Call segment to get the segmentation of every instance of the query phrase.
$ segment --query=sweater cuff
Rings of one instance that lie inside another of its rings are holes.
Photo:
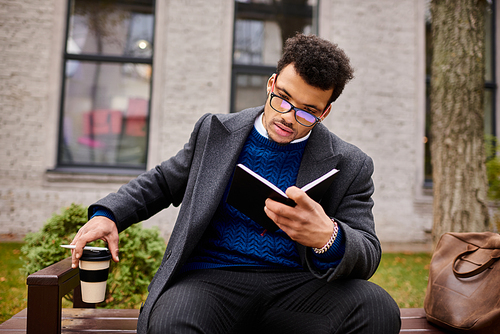
[[[110,219],[114,222],[116,223],[115,217],[111,211],[105,208],[100,206],[96,206],[91,217],[91,219],[97,216],[103,216]]]
[[[315,253],[317,252],[312,252],[316,258],[322,261],[322,262],[327,261],[333,261],[343,257],[343,256],[345,252],[345,245],[344,236],[342,230],[339,225],[337,236],[334,242],[326,252],[319,254]]]

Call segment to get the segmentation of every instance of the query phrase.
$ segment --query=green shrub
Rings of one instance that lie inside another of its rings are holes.
[[[492,227],[493,231],[500,231],[500,212],[498,209],[500,206],[500,155],[499,144],[498,139],[494,136],[486,136],[485,144],[487,160],[486,158],[486,167],[489,187],[488,192],[488,196],[490,200],[494,202],[496,209],[494,212],[492,219]]]
[[[497,201],[500,200],[500,160],[497,149],[498,145],[497,139],[495,137],[489,136],[486,141],[486,149],[487,159],[486,163],[488,180],[489,184],[489,190],[488,194],[490,198]]]
[[[106,300],[98,306],[109,308],[137,308],[144,299],[149,283],[160,264],[166,246],[157,229],[145,229],[139,224],[135,224],[121,233],[119,242],[120,252],[120,263],[111,262],[110,272],[107,283]],[[62,210],[60,214],[54,214],[38,232],[28,234],[24,239],[25,243],[21,250],[25,263],[22,271],[28,275],[70,256],[70,251],[59,246],[63,244],[70,244],[77,232],[87,221],[87,209],[80,205],[72,204],[70,206]],[[103,242],[99,240],[91,244],[98,246],[104,246]]]

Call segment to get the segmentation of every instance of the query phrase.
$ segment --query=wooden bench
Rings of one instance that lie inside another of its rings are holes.
[[[94,304],[87,304],[82,301],[80,289],[79,270],[71,268],[71,258],[67,258],[27,277],[28,293],[28,303],[27,308],[15,315],[10,319],[0,325],[0,334],[13,333],[43,334],[48,333],[110,333],[136,333],[136,327],[139,310],[133,309],[96,309]],[[422,308],[406,308],[401,310],[402,327],[400,333],[411,334],[428,334],[446,333],[427,322]],[[73,308],[62,308],[62,297],[71,291],[74,291],[74,297]]]

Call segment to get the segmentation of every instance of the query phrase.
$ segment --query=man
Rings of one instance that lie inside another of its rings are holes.
[[[346,83],[353,77],[348,57],[337,46],[317,37],[298,34],[287,42],[276,73],[268,79],[266,105],[227,115],[204,115],[196,124],[189,141],[179,153],[88,208],[90,221],[80,229],[74,240],[73,265],[77,265],[83,246],[88,242],[99,239],[107,241],[114,260],[118,262],[118,233],[134,223],[147,219],[169,205],[182,205],[162,262],[149,287],[149,294],[139,317],[137,333],[398,333],[400,326],[399,309],[390,296],[382,289],[366,280],[374,273],[380,261],[381,249],[375,233],[372,212],[372,160],[357,148],[341,140],[320,123],[331,112],[331,104],[341,93]],[[225,202],[232,174],[237,163],[242,163],[282,188],[298,205],[290,207],[268,199],[263,210],[281,228],[275,232],[267,232],[259,225]],[[298,188],[324,174],[334,168],[341,170],[320,203],[314,201]]]

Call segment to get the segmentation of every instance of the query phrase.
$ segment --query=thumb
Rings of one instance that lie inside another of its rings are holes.
[[[286,195],[296,203],[297,205],[308,208],[312,208],[313,206],[312,199],[301,189],[295,186],[290,186],[286,191]]]
[[[119,252],[118,245],[117,245],[114,247],[110,245],[107,246],[109,247],[112,257],[113,261],[115,262],[119,262]]]
[[[111,252],[113,260],[113,261],[118,262],[119,262],[119,250],[120,249],[116,248],[112,251]]]
[[[112,258],[114,262],[119,262],[119,254],[118,237],[114,238],[111,238],[107,240],[108,244],[108,249],[109,249],[112,256]]]

